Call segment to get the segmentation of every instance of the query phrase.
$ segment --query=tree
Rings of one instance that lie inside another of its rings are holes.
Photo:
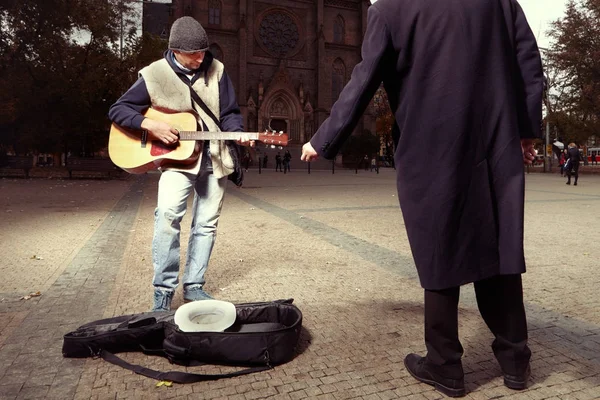
[[[553,23],[549,34],[554,40],[552,46],[546,54],[545,65],[548,82],[548,95],[545,100],[549,121],[556,129],[558,135],[568,142],[585,143],[589,136],[600,135],[600,0],[569,0],[565,16]]]
[[[138,36],[136,26],[136,2],[132,0],[12,0],[1,3],[0,9],[0,144],[13,148],[17,153],[34,152],[68,152],[89,154],[107,146],[109,122],[107,117],[108,107],[135,81],[140,58],[146,60],[152,54],[158,59],[164,46],[159,51],[157,41]]]
[[[373,99],[374,109],[374,113],[376,117],[376,124],[377,134],[380,138],[381,142],[385,144],[385,155],[389,160],[393,160],[393,146],[392,131],[393,127],[396,122],[395,117],[390,108],[388,100],[387,93],[382,84],[377,91]]]

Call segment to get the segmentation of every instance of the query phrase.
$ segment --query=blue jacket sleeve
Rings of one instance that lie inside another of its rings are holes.
[[[224,72],[219,83],[220,107],[220,120],[221,130],[225,132],[239,132],[243,131],[243,120],[232,83],[226,72]]]
[[[141,76],[129,90],[125,93],[110,107],[108,115],[111,121],[125,128],[141,129],[141,124],[145,117],[141,114],[151,106],[151,101],[144,81]]]

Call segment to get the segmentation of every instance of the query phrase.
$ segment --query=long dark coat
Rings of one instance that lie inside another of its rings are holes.
[[[520,139],[540,137],[541,133],[541,104],[543,89],[543,75],[538,47],[517,0],[379,0],[369,8],[367,29],[362,47],[362,61],[353,70],[351,79],[332,108],[330,117],[324,122],[310,142],[319,154],[328,159],[333,158],[355,127],[378,87],[383,81],[400,133],[395,138],[398,194],[413,255],[422,286],[432,290],[448,288],[502,274],[525,273],[523,244],[524,184],[523,161]]]

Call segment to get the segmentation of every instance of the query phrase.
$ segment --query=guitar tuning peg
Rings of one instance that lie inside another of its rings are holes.
[[[270,148],[273,149],[277,146],[274,145],[270,145]]]
[[[281,150],[284,148],[282,146],[278,146],[278,149]]]

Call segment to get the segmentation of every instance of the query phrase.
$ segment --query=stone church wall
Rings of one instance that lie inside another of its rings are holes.
[[[211,43],[216,43],[222,51],[222,57],[227,72],[233,81],[246,126],[264,128],[269,123],[272,111],[267,107],[284,108],[277,124],[285,123],[288,129],[294,131],[298,140],[308,140],[320,123],[327,115],[333,103],[332,86],[334,63],[339,67],[341,59],[345,71],[343,83],[348,83],[353,68],[360,60],[360,48],[365,21],[363,0],[220,0],[220,25],[209,24],[209,2],[214,9],[215,0],[173,0],[173,19],[189,14],[201,22],[207,31]],[[335,41],[334,30],[336,18],[343,21],[344,32],[342,41]],[[362,119],[356,131],[361,132],[365,129],[373,130],[371,119],[367,118]],[[318,23],[320,15],[323,21],[322,26]],[[318,10],[319,4],[323,4],[323,10]],[[319,45],[324,46],[319,54]]]

